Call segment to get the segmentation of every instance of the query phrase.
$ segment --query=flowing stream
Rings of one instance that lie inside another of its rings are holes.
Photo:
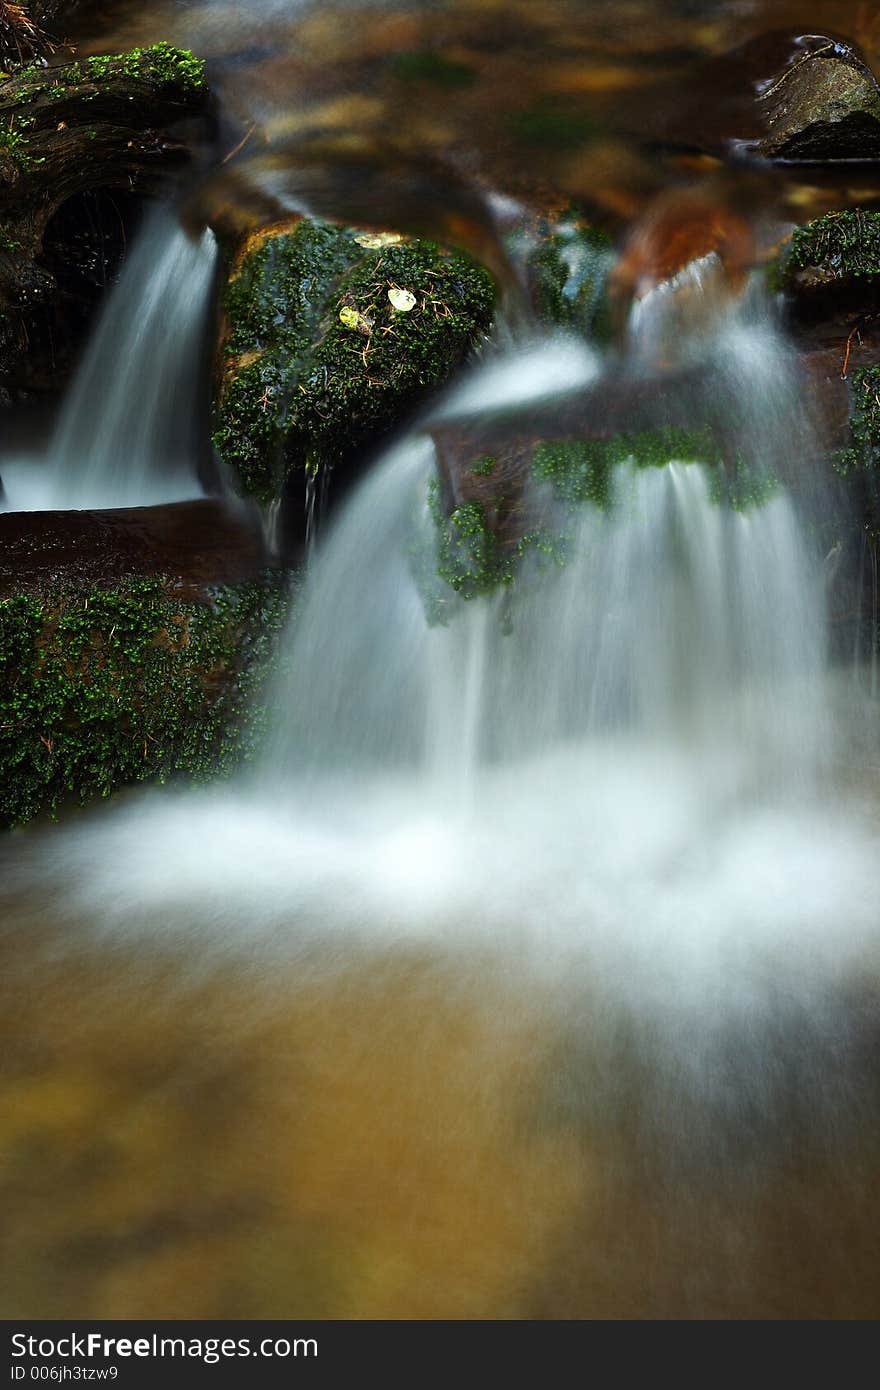
[[[313,544],[280,648],[260,755],[228,784],[129,791],[55,825],[35,824],[0,843],[0,1096],[4,1206],[0,1270],[6,1318],[849,1318],[878,1316],[880,941],[877,680],[832,661],[824,496],[807,393],[760,277],[737,298],[709,255],[635,302],[619,349],[602,352],[564,334],[498,342],[366,474]],[[474,146],[483,188],[507,149],[573,198],[596,190],[612,209],[656,192],[657,159],[644,84],[662,37],[667,72],[791,17],[789,2],[655,6],[632,71],[624,61],[644,5],[556,4],[540,38],[536,6],[442,5],[453,61],[415,77],[400,56],[425,53],[421,8],[263,2],[261,38],[225,3],[131,6],[129,37],[217,43],[219,87],[281,190],[312,139],[322,195],[337,195],[324,140],[396,140],[404,128],[422,152]],[[210,234],[193,244],[165,217],[146,228],[99,323],[43,468],[2,463],[9,507],[129,507],[199,495],[196,368],[217,254]],[[571,510],[548,478],[530,477],[524,500],[565,545],[528,548],[514,580],[476,598],[429,587],[439,568],[436,493],[443,430],[580,415],[591,439],[631,428],[602,413],[622,383],[636,401],[654,388],[686,418],[709,409],[730,430],[754,491],[732,506],[712,457],[619,458],[600,497]],[[372,173],[352,190],[370,226],[413,204]],[[559,96],[587,91],[598,106],[583,158]],[[647,154],[619,135],[631,107],[644,124]],[[453,226],[444,183],[426,217]]]
[[[230,1295],[238,1312],[346,1316],[798,1316],[876,1308],[874,1157],[880,1134],[875,1068],[878,811],[852,731],[873,728],[855,682],[832,678],[826,650],[822,556],[784,490],[742,512],[720,503],[702,462],[618,463],[605,504],[580,511],[565,565],[535,563],[492,597],[450,600],[443,624],[429,622],[419,562],[437,541],[428,500],[434,420],[491,414],[515,398],[546,397],[557,380],[577,396],[613,368],[564,338],[508,352],[473,370],[437,413],[375,466],[318,547],[284,644],[263,763],[225,791],[140,793],[52,832],[33,830],[3,848],[5,984],[12,1020],[25,1018],[32,1043],[18,1064],[36,1101],[24,1115],[10,1181],[25,1214],[34,1133],[55,1145],[62,1174],[97,1142],[102,1154],[86,1205],[35,1244],[21,1218],[12,1235],[41,1307],[132,1310],[218,1311]],[[803,411],[796,379],[767,309],[751,301],[715,326],[716,384],[766,461],[788,453]],[[29,988],[14,944],[24,930],[40,963],[38,993]],[[632,333],[664,334],[644,305]],[[184,1268],[202,1271],[181,1296]]]

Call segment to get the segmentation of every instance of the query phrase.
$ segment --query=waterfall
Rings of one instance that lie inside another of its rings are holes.
[[[481,768],[549,754],[566,745],[590,746],[620,734],[678,749],[686,759],[726,759],[732,749],[760,773],[797,785],[813,779],[830,750],[830,733],[825,700],[825,616],[821,566],[783,489],[740,509],[720,499],[710,459],[645,467],[623,459],[612,472],[607,507],[584,504],[568,537],[565,565],[527,557],[516,580],[493,596],[467,600],[448,592],[445,624],[431,624],[421,590],[419,568],[436,568],[437,531],[427,502],[435,450],[427,431],[399,445],[363,484],[313,560],[288,644],[264,774],[271,781],[398,768],[413,776],[471,788]],[[707,341],[713,410],[735,415],[738,445],[757,479],[772,474],[794,446],[809,454],[798,387],[786,347],[760,298],[723,315]],[[553,390],[579,395],[600,370],[579,344],[562,339],[503,355],[477,367],[439,410],[440,418],[492,413]],[[672,292],[634,308],[632,330],[654,345],[678,321],[667,318]],[[537,480],[531,489],[552,516],[554,500]]]
[[[45,460],[9,461],[3,468],[9,495],[6,503],[12,510],[91,509],[141,506],[182,500],[202,495],[198,469],[203,423],[200,408],[203,340],[216,260],[216,241],[208,231],[195,243],[183,232],[171,210],[163,208],[153,214],[138,239],[108,300],[65,402]]]
[[[282,647],[263,759],[228,789],[140,797],[56,836],[53,874],[65,908],[100,935],[184,935],[225,950],[315,951],[332,969],[344,941],[439,941],[551,977],[561,999],[598,998],[609,1027],[621,1011],[686,1070],[693,1064],[706,1095],[725,1085],[736,1110],[726,1059],[730,1035],[758,1037],[773,1024],[778,982],[785,979],[808,1017],[835,1022],[825,993],[857,975],[876,939],[876,834],[858,801],[837,785],[835,759],[859,720],[838,718],[827,655],[821,554],[783,488],[741,510],[717,494],[718,464],[672,457],[647,465],[623,457],[610,472],[608,496],[577,511],[563,565],[528,556],[513,582],[475,599],[451,592],[440,624],[425,601],[424,568],[436,567],[437,525],[428,492],[435,469],[434,420],[491,416],[517,398],[543,410],[555,380],[575,402],[601,400],[605,385],[597,359],[577,343],[555,339],[479,363],[438,409],[371,470],[316,546]],[[740,445],[758,470],[803,447],[801,400],[785,343],[753,302],[721,326],[711,344],[709,395],[736,418]],[[532,499],[554,506],[536,478]]]

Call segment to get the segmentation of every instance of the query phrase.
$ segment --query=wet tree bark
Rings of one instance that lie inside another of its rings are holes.
[[[74,195],[97,189],[152,190],[171,167],[188,155],[194,133],[185,123],[205,114],[209,99],[199,63],[164,44],[112,58],[102,56],[51,68],[34,66],[0,83],[0,311],[25,308],[51,295],[54,281],[40,260],[46,226],[59,207]]]

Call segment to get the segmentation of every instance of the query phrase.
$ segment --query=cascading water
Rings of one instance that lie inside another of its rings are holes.
[[[295,781],[303,773],[407,765],[417,775],[457,766],[469,776],[476,766],[544,753],[566,741],[599,738],[615,730],[673,742],[694,757],[735,744],[759,759],[774,758],[806,773],[827,743],[820,688],[824,667],[821,587],[787,498],[780,496],[746,514],[723,508],[712,498],[707,470],[697,464],[617,468],[609,514],[588,507],[575,532],[566,566],[521,576],[521,592],[456,605],[447,626],[429,626],[412,556],[431,547],[433,524],[425,501],[434,457],[428,443],[403,446],[369,482],[314,564],[285,667],[290,670],[267,760],[267,774]],[[330,629],[345,635],[328,650],[325,636]]]
[[[328,769],[407,767],[431,786],[431,769],[457,770],[469,783],[480,766],[507,763],[615,732],[665,742],[693,760],[730,748],[796,779],[811,776],[830,746],[824,699],[824,612],[821,576],[788,498],[781,492],[742,510],[715,497],[710,467],[661,459],[667,466],[638,467],[624,460],[613,472],[606,506],[585,505],[566,539],[566,564],[549,563],[540,553],[527,559],[517,580],[491,599],[466,601],[447,592],[444,624],[430,625],[418,576],[420,565],[436,569],[436,527],[426,500],[435,465],[433,447],[426,437],[398,448],[367,483],[323,548],[311,571],[284,667],[292,674],[276,705],[277,714],[266,765],[268,777],[322,776]],[[752,445],[756,474],[763,478],[805,432],[797,392],[784,349],[765,310],[751,322],[734,315],[716,331],[717,391],[738,409],[738,439]],[[560,379],[584,387],[599,367],[565,340],[487,364],[455,393],[440,415],[468,413],[478,400],[487,415]],[[663,289],[657,305],[633,309],[633,330],[653,353],[670,329]],[[544,484],[541,509],[552,517],[555,501]]]
[[[309,1231],[339,1156],[357,1133],[356,1173],[387,1129],[391,1172],[410,1133],[399,1107],[424,1093],[430,1110],[413,1190],[400,1196],[405,1231],[432,1231],[438,1193],[449,1181],[459,1230],[464,1177],[475,1166],[481,1215],[497,1182],[505,1208],[537,1221],[517,1268],[526,1287],[537,1260],[554,1317],[568,1296],[577,1315],[752,1313],[789,1281],[795,1310],[811,1306],[796,1265],[820,1272],[837,1247],[822,1236],[826,1198],[871,1158],[880,1123],[871,1066],[877,948],[877,827],[858,796],[837,784],[835,760],[847,737],[829,693],[821,554],[782,488],[761,490],[742,511],[718,497],[717,470],[696,461],[620,459],[603,498],[567,519],[565,565],[536,551],[497,593],[467,600],[449,590],[442,624],[430,622],[423,576],[436,566],[437,524],[428,493],[436,462],[429,421],[374,469],[317,547],[283,647],[264,761],[229,791],[150,794],[56,833],[49,868],[21,847],[3,885],[74,940],[109,945],[171,951],[178,990],[234,961],[235,994],[216,1017],[235,1018],[246,968],[265,960],[286,1001],[318,988],[301,1062],[284,1027],[273,1046],[297,1060],[281,1108],[298,1122],[284,1198],[302,1186]],[[710,392],[732,416],[740,450],[761,476],[808,446],[795,376],[770,318],[754,301],[729,312],[710,342]],[[531,397],[535,408],[561,378],[577,400],[606,387],[597,358],[562,339],[476,367],[435,418],[447,420]],[[399,1025],[399,1000],[370,976],[373,960],[401,968],[419,1020]],[[338,1106],[345,1129],[308,1187],[307,1145]],[[333,1053],[363,999],[380,999],[379,1017],[354,1040],[350,1075]],[[849,1268],[850,1242],[821,1296],[851,1302],[871,1251]],[[451,1121],[426,1058],[447,1044],[457,1085]],[[479,994],[478,1029],[446,1037],[447,1001]],[[874,1198],[853,1180],[845,1198],[857,1229],[872,1229]],[[457,1133],[480,1137],[447,1160],[442,1175],[429,1165]],[[562,1219],[545,1215],[572,1170],[580,1175]],[[530,499],[554,521],[557,495],[536,479]],[[779,1195],[780,1174],[800,1163],[792,1210]],[[518,1028],[528,1036],[506,1072],[504,1054]],[[331,1230],[347,1195],[331,1185]],[[317,1098],[298,1110],[313,1064]],[[328,1019],[323,990],[343,978]],[[438,970],[426,984],[417,962]]]
[[[162,209],[153,216],[141,234],[110,297],[65,404],[45,460],[6,461],[3,468],[9,510],[94,509],[141,506],[182,500],[202,495],[198,474],[202,420],[200,412],[203,339],[216,261],[216,243],[210,231],[194,242],[183,232],[172,212]]]

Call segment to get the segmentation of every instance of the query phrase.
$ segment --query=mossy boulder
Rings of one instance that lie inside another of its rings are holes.
[[[796,293],[833,287],[850,287],[859,282],[861,288],[874,291],[880,283],[880,213],[855,209],[832,212],[795,230],[772,269],[771,280],[776,287]]]
[[[775,486],[769,479],[758,482],[738,459],[724,460],[724,448],[710,429],[661,428],[597,437],[506,438],[493,453],[484,452],[468,460],[460,442],[454,455],[442,433],[438,439],[439,478],[429,484],[428,504],[436,526],[436,548],[433,557],[419,557],[419,576],[429,615],[433,621],[444,621],[451,609],[453,593],[468,601],[514,583],[526,559],[534,572],[564,565],[572,551],[579,516],[588,505],[607,513],[613,505],[612,477],[617,466],[627,463],[637,468],[663,467],[671,460],[706,464],[712,468],[712,490],[717,502],[740,509],[762,502]],[[481,438],[478,447],[486,449],[486,439]]]
[[[218,502],[192,503],[115,512],[15,514],[0,515],[0,828],[114,791],[123,785],[177,775],[200,779],[228,772],[248,754],[259,736],[264,711],[258,695],[271,667],[277,633],[289,605],[289,582],[283,573],[268,570],[259,532],[246,517],[225,512]]]
[[[795,230],[783,246],[768,271],[770,289],[783,292],[791,326],[805,343],[816,348],[842,342],[842,360],[848,337],[855,328],[859,333],[880,314],[880,213],[859,208],[831,212]],[[859,341],[852,337],[849,348],[854,348]]]
[[[258,736],[261,712],[256,696],[269,666],[276,632],[285,610],[285,593],[277,578],[218,587],[196,597],[182,594],[167,580],[147,577],[96,590],[47,588],[43,593],[0,599],[0,828],[23,822],[44,811],[55,813],[64,802],[82,803],[134,782],[163,781],[178,773],[198,780],[221,774],[239,764]]]
[[[461,252],[444,250],[432,242],[372,235],[311,220],[270,229],[247,241],[234,259],[223,302],[224,322],[213,440],[219,459],[235,473],[243,492],[267,505],[277,498],[293,473],[310,478],[350,463],[398,424],[452,374],[490,327],[495,299],[495,285],[488,273]]]

